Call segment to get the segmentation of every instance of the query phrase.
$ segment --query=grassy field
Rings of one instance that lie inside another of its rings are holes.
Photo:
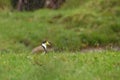
[[[0,50],[7,50],[20,51],[24,50],[24,49],[29,51],[34,47],[40,44],[43,40],[47,39],[48,41],[52,42],[56,50],[69,50],[73,51],[92,46],[92,47],[107,46],[111,45],[112,46],[117,45],[115,46],[120,46],[120,24],[119,22],[120,18],[113,15],[104,16],[98,13],[98,15],[96,12],[82,11],[81,9],[73,9],[72,12],[68,9],[69,10],[56,10],[58,11],[44,9],[42,10],[41,10],[33,12],[21,12],[23,13],[18,12],[14,12],[4,11],[0,13],[0,43],[5,43],[0,45]]]
[[[34,55],[26,53],[15,54],[15,53],[2,54],[1,52],[0,57],[0,79],[3,80],[120,80],[120,75],[119,77],[120,71],[120,52],[105,51],[103,52],[83,53],[83,54],[79,52],[73,53],[66,52],[60,53],[51,53],[44,55]]]
[[[47,39],[49,41],[54,45],[55,49],[60,51],[64,50],[73,51],[77,51],[81,49],[81,48],[105,46],[120,46],[120,22],[119,24],[120,19],[120,15],[119,0],[109,0],[111,1],[103,0],[98,0],[96,3],[96,0],[90,1],[87,0],[83,1],[77,0],[75,1],[71,0],[67,0],[67,1],[59,10],[55,10],[43,9],[32,12],[18,12],[14,11],[12,12],[9,10],[2,10],[0,13],[0,42],[1,46],[0,47],[0,51],[2,50],[9,51],[9,50],[14,52],[25,51],[23,50],[31,51],[32,48],[40,44],[43,40]],[[6,0],[0,3],[2,4],[8,2]],[[81,3],[81,5],[78,4]]]
[[[102,48],[107,47],[112,47],[116,46],[120,48],[120,6],[119,0],[81,0],[66,0],[66,2],[59,10],[42,9],[32,12],[23,12],[11,11],[10,6],[9,0],[1,0],[0,3],[0,80],[120,80],[120,51],[104,50],[103,51],[89,52],[89,50],[86,52],[81,52],[81,49],[90,48],[92,49],[102,47]],[[55,49],[55,52],[44,55],[32,55],[31,52],[32,49],[37,46],[40,45],[43,40],[47,40],[50,41]]]

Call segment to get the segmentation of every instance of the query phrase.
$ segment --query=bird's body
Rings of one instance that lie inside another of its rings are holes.
[[[48,46],[51,44],[47,41],[43,41],[45,42],[42,42],[42,44],[36,47],[32,50],[32,53],[46,53],[51,50],[47,48],[49,47]]]
[[[32,53],[41,53],[45,52],[44,48],[40,45],[41,46],[35,47],[32,51]]]

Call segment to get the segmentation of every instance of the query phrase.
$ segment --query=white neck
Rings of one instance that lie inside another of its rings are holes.
[[[42,45],[46,50],[47,48],[47,47],[45,43],[42,43]]]

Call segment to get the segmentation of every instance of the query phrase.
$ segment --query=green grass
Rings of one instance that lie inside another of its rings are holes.
[[[119,46],[120,44],[120,30],[119,17],[116,17],[109,15],[107,17],[102,15],[103,14],[98,14],[95,12],[89,12],[89,13],[85,11],[79,13],[79,10],[81,9],[75,9],[71,10],[76,12],[69,13],[72,11],[70,10],[56,10],[58,11],[44,9],[42,10],[41,10],[33,12],[24,12],[20,13],[18,12],[14,12],[4,11],[0,13],[0,35],[1,33],[0,39],[0,43],[4,43],[5,44],[1,44],[0,49],[10,49],[14,51],[18,51],[18,49],[22,51],[23,50],[25,49],[29,50],[34,47],[41,43],[42,41],[46,39],[52,42],[56,49],[59,50],[78,50],[81,48],[92,46],[100,46],[115,45]]]
[[[89,52],[81,54],[80,49],[89,47],[110,46],[110,47],[115,46],[120,47],[120,5],[119,0],[97,0],[99,1],[94,0],[90,1],[91,0],[66,0],[66,2],[59,10],[55,10],[43,9],[32,12],[22,12],[10,11],[8,6],[6,6],[10,3],[6,0],[0,2],[0,8],[6,7],[8,10],[1,9],[0,12],[0,80],[120,80],[120,52],[105,51],[97,52]],[[41,42],[46,39],[52,43],[54,48],[55,48],[56,52],[45,55],[34,55],[30,54],[31,50],[35,47],[41,44]]]
[[[64,3],[60,10],[54,10],[42,9],[37,11],[31,12],[14,12],[3,10],[0,14],[0,43],[5,43],[0,45],[0,50],[11,50],[16,52],[17,51],[25,51],[23,50],[31,51],[32,48],[38,45],[44,40],[46,39],[52,42],[55,48],[55,49],[60,51],[62,50],[77,51],[81,49],[81,48],[101,46],[106,46],[110,45],[115,46],[120,46],[120,25],[119,20],[120,22],[120,17],[119,12],[120,14],[119,0],[109,0],[111,1],[103,0],[99,0],[96,2],[95,0],[91,1],[86,0],[84,1],[75,0],[77,1],[70,0],[70,1],[67,0],[65,4]],[[79,6],[78,3],[82,3]]]
[[[79,80],[77,79],[82,80],[120,80],[120,75],[119,77],[120,71],[120,56],[119,52],[115,52],[106,51],[102,52],[95,52],[82,54],[78,52],[74,53],[65,52],[61,53],[51,53],[44,55],[36,55],[28,54],[27,52],[18,54],[13,53],[9,53],[3,54],[5,53],[0,53],[0,79],[3,80]]]

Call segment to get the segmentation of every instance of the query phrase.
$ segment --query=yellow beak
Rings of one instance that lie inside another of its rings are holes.
[[[50,45],[50,44],[47,40],[46,45]]]

